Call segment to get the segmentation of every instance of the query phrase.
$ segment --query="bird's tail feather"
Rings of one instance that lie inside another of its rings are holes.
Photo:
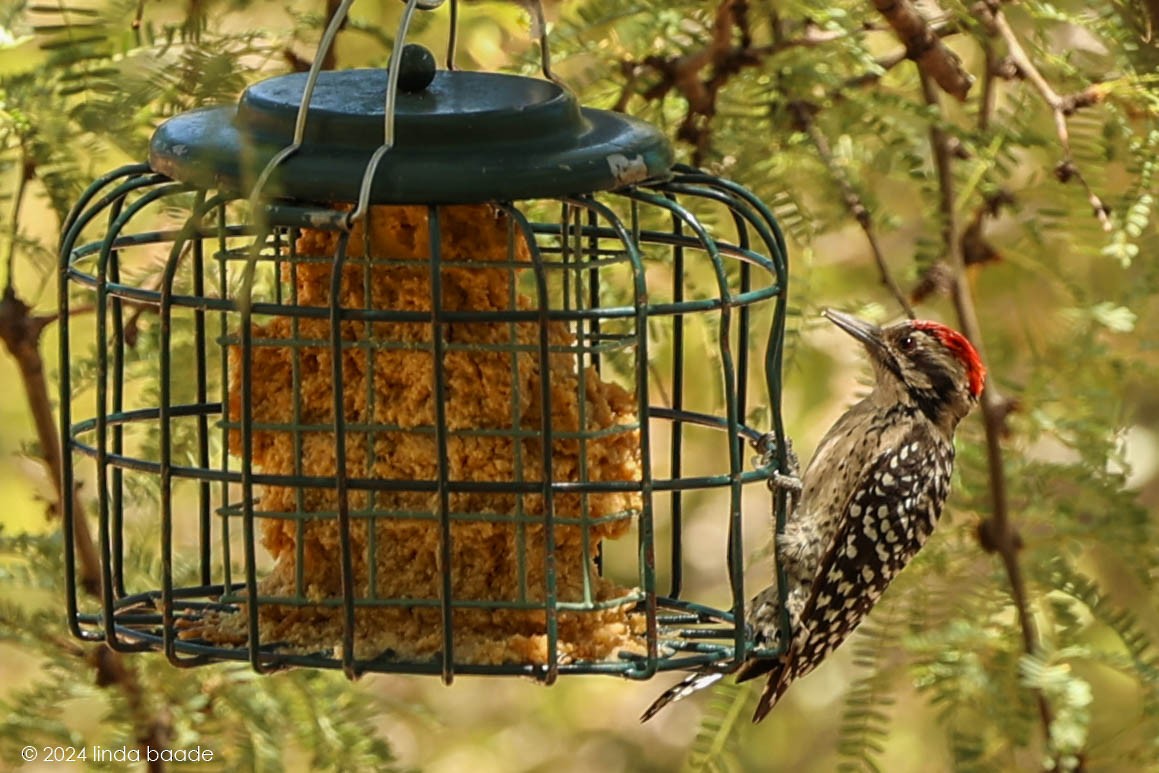
[[[786,678],[785,664],[781,661],[776,661],[774,666],[769,673],[769,677],[762,691],[755,711],[752,720],[754,724],[761,722],[775,706],[792,682],[791,678]]]
[[[648,720],[669,704],[674,703],[714,684],[724,677],[724,672],[703,670],[692,673],[660,695],[641,716],[641,723]]]

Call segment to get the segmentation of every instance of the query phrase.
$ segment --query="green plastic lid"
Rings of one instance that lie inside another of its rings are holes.
[[[622,114],[580,107],[573,94],[552,82],[511,75],[459,71],[417,72],[400,69],[401,83],[395,104],[395,141],[378,166],[371,190],[372,203],[458,203],[552,197],[606,190],[668,176],[673,159],[671,148],[662,134],[652,126]],[[200,187],[226,189],[246,196],[269,159],[290,144],[307,75],[300,73],[272,78],[247,88],[236,107],[200,109],[174,117],[159,127],[151,141],[149,164],[157,171]],[[322,72],[312,96],[302,148],[278,165],[262,195],[316,202],[356,202],[369,157],[383,144],[387,71],[381,68]]]

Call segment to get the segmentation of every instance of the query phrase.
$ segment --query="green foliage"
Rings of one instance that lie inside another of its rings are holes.
[[[630,769],[661,769],[680,751],[696,770],[893,770],[923,759],[931,770],[996,771],[1037,768],[1143,770],[1159,766],[1159,632],[1155,449],[1159,435],[1159,288],[1157,190],[1159,147],[1159,49],[1153,44],[1154,4],[1133,0],[1001,3],[1025,51],[1059,95],[1093,94],[1093,102],[1065,117],[1070,157],[1083,178],[1060,182],[1057,171],[1064,156],[1054,117],[1027,79],[994,78],[992,105],[983,105],[987,45],[1000,66],[1008,51],[974,15],[977,3],[950,0],[934,22],[977,80],[965,104],[941,95],[937,111],[922,96],[917,70],[870,2],[745,2],[754,56],[724,78],[710,110],[688,123],[688,94],[665,84],[658,63],[698,56],[712,36],[718,4],[692,0],[570,0],[550,6],[555,71],[591,105],[624,109],[680,135],[677,154],[748,186],[773,208],[790,240],[792,283],[786,378],[789,429],[804,457],[854,382],[813,333],[819,307],[828,303],[895,317],[899,307],[883,288],[842,186],[862,200],[893,275],[907,292],[948,259],[943,229],[951,216],[962,231],[976,220],[993,259],[970,267],[966,279],[977,309],[993,388],[1014,402],[1002,441],[1005,485],[1040,646],[1028,655],[1004,566],[980,548],[975,530],[993,508],[986,443],[977,417],[961,427],[953,495],[942,526],[917,561],[901,575],[856,638],[816,675],[795,686],[763,727],[748,729],[755,689],[724,684],[708,699],[699,731],[682,740],[616,727],[617,751]],[[234,98],[241,88],[313,48],[325,3],[107,1],[80,4],[10,3],[0,13],[0,256],[14,255],[19,289],[31,300],[50,295],[55,261],[52,227],[31,218],[33,203],[58,221],[98,172],[143,156],[151,129],[174,112]],[[393,765],[368,697],[334,675],[293,672],[260,679],[241,667],[177,670],[156,656],[127,659],[152,711],[167,711],[179,745],[207,744],[220,752],[221,769],[282,769],[292,748],[319,769],[384,769]],[[134,743],[136,709],[120,690],[93,685],[95,649],[73,639],[60,623],[60,538],[14,533],[0,537],[0,643],[34,664],[21,682],[3,693],[0,759],[13,760],[22,743]],[[459,64],[494,48],[527,49],[518,64],[529,73],[539,68],[514,4],[463,4],[463,31],[486,31]],[[340,64],[379,64],[389,44],[398,8],[365,4],[339,39]],[[559,755],[527,766],[595,765],[581,754],[595,732],[565,727],[586,713],[555,707],[511,732],[520,739],[562,732]],[[946,212],[930,142],[933,127],[952,140],[952,205]],[[156,349],[156,330],[145,321],[127,367],[130,378],[143,374]],[[142,579],[154,575],[157,557],[142,540],[129,551],[129,573]],[[93,353],[77,352],[71,365],[80,395],[96,378]],[[954,304],[935,289],[917,313],[955,321]],[[474,719],[498,736],[519,719],[483,710]],[[420,33],[439,51],[446,22],[422,18]],[[709,324],[687,344],[716,357],[716,332]],[[141,477],[130,482],[142,508],[157,494]],[[1107,229],[1095,215],[1084,183],[1108,206]],[[824,153],[793,109],[806,102]],[[492,740],[453,738],[445,749],[486,748]],[[1042,728],[1038,693],[1052,710],[1050,730]],[[686,279],[693,292],[713,278],[693,275]],[[158,387],[138,378],[140,400]],[[695,75],[703,85],[716,74],[710,65]],[[428,718],[422,735],[442,739]]]
[[[709,700],[689,759],[695,766],[728,765],[730,750],[740,749],[740,766],[826,769],[831,763],[793,748],[798,734],[828,738],[847,769],[890,769],[915,755],[904,751],[896,715],[919,713],[942,729],[932,747],[954,770],[1073,769],[1085,762],[1109,767],[1159,764],[1154,723],[1155,578],[1159,576],[1155,516],[1140,500],[1155,502],[1154,469],[1137,438],[1153,438],[1159,407],[1149,388],[1157,376],[1156,302],[1159,274],[1144,258],[1159,247],[1155,218],[1159,111],[1153,5],[1139,2],[1002,4],[1003,10],[1026,53],[1058,96],[1088,94],[1091,103],[1065,115],[1067,150],[1045,98],[1029,79],[985,78],[987,46],[999,73],[1009,49],[976,14],[979,4],[951,2],[931,22],[978,80],[961,105],[942,93],[937,110],[923,98],[917,70],[871,3],[746,3],[750,58],[723,79],[707,54],[719,3],[588,1],[561,20],[555,39],[556,69],[591,100],[627,110],[685,134],[690,120],[708,139],[679,145],[678,151],[744,183],[778,206],[792,244],[794,330],[787,351],[799,353],[817,307],[828,303],[897,314],[854,225],[844,183],[865,206],[891,272],[906,291],[950,259],[943,229],[952,216],[960,233],[972,225],[987,258],[967,271],[994,389],[1013,401],[1004,446],[1004,479],[1011,517],[1024,545],[1019,557],[1041,643],[1028,655],[1004,566],[980,549],[974,529],[992,510],[987,453],[980,425],[969,420],[958,434],[959,465],[945,523],[917,562],[904,573],[851,644],[856,675],[844,677],[845,709],[793,707],[797,685],[768,722],[781,728],[754,733],[729,720],[739,699],[731,690]],[[936,127],[951,140],[952,206],[947,212],[929,138]],[[917,313],[954,320],[956,311],[936,285]],[[791,435],[816,438],[825,427],[809,412],[787,416]],[[791,361],[785,377],[789,397],[815,383]],[[673,81],[666,73],[699,56],[708,64]],[[691,83],[721,84],[707,110]],[[821,147],[792,106],[806,102]],[[1037,693],[1052,711],[1049,734],[1043,730]],[[1137,460],[1148,466],[1149,478],[1127,480]],[[1108,208],[1105,222],[1092,213],[1092,193]],[[914,708],[904,685],[914,685],[926,708]],[[727,44],[739,51],[743,33],[733,28]],[[841,662],[821,668],[831,675],[850,668]],[[1079,176],[1059,171],[1068,156]],[[1109,679],[1109,668],[1132,686]]]
[[[838,750],[842,760],[839,770],[845,773],[862,770],[881,771],[877,759],[883,751],[890,728],[889,708],[896,702],[891,693],[892,672],[885,665],[890,653],[900,645],[903,619],[894,608],[886,607],[859,629],[859,636],[852,645],[855,666],[868,672],[852,683],[846,695]]]
[[[391,749],[377,734],[374,723],[380,708],[368,694],[352,688],[339,674],[295,671],[260,678],[245,664],[232,664],[192,670],[173,669],[163,658],[134,658],[129,665],[143,705],[138,705],[114,685],[94,683],[94,665],[103,647],[72,640],[57,600],[64,596],[62,548],[59,535],[11,535],[0,530],[0,579],[6,595],[0,602],[0,644],[14,646],[35,665],[22,684],[7,691],[0,705],[0,758],[14,761],[25,746],[136,747],[140,717],[161,713],[171,718],[171,736],[165,739],[167,749],[211,748],[215,755],[207,770],[283,770],[288,760],[287,749],[294,749],[316,770],[395,770]],[[155,555],[129,550],[132,573],[156,573]],[[72,706],[85,706],[87,714],[100,717],[99,725],[79,729],[72,720]]]
[[[726,681],[718,684],[714,689],[695,737],[688,751],[687,766],[688,771],[705,771],[709,773],[729,773],[741,769],[735,745],[738,739],[739,730],[751,715],[756,705],[756,694],[747,686]]]
[[[296,671],[260,678],[240,663],[193,670],[175,669],[162,657],[126,658],[111,666],[104,645],[78,642],[65,627],[63,550],[58,530],[43,535],[0,531],[0,644],[17,651],[26,671],[0,698],[0,760],[18,761],[22,747],[69,746],[79,749],[136,749],[152,726],[163,734],[152,739],[170,750],[209,749],[215,754],[205,770],[284,770],[297,759],[316,770],[396,770],[392,752],[375,725],[382,707],[338,674]],[[152,129],[166,116],[205,104],[232,100],[276,53],[283,40],[212,23],[210,11],[240,10],[244,3],[189,3],[188,12],[158,23],[148,15],[139,26],[132,23],[141,3],[120,0],[92,8],[61,5],[21,6],[3,16],[7,38],[0,38],[0,186],[7,238],[0,239],[0,249],[22,273],[0,276],[36,299],[51,280],[55,268],[54,243],[38,235],[44,231],[32,202],[43,196],[58,222],[97,172],[130,158],[142,158]],[[126,348],[128,380],[146,400],[159,386],[140,378],[141,365],[156,357],[156,325],[149,319],[133,330],[134,345]],[[126,572],[130,580],[158,576],[158,557],[147,539],[126,549]],[[95,352],[79,352],[71,364],[80,392],[91,388],[96,373]],[[155,486],[141,485],[147,478],[128,476],[138,506],[157,501]],[[174,341],[191,340],[188,319],[176,319]],[[174,453],[181,459],[187,434],[176,424]],[[192,574],[187,557],[177,556],[176,574]],[[188,389],[189,380],[175,379],[174,390]],[[93,768],[110,767],[89,759]]]

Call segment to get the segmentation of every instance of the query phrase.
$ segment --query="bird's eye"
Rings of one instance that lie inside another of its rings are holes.
[[[911,335],[906,335],[899,340],[899,347],[902,351],[907,352],[913,351],[916,347],[916,339]]]

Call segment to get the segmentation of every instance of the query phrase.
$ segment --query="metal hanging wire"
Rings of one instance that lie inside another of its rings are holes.
[[[395,145],[395,116],[401,63],[412,18],[416,10],[436,10],[446,0],[403,0],[405,5],[399,21],[387,68],[388,78],[384,110],[383,142],[371,157],[363,174],[357,205],[346,216],[345,228],[349,228],[366,216],[369,207],[370,193],[375,175],[383,157]],[[258,212],[267,185],[275,170],[300,149],[304,139],[311,102],[323,64],[355,0],[342,0],[330,20],[321,38],[307,76],[295,124],[293,140],[270,159],[255,181],[250,197],[251,205]],[[547,24],[541,0],[524,0],[532,21],[532,30],[540,48],[542,73],[545,79],[564,87],[552,70]],[[448,70],[454,70],[458,29],[458,0],[450,0],[450,16],[446,65]]]

